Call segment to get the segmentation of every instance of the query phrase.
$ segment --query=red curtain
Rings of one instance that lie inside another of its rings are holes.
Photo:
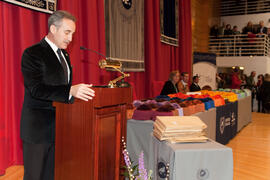
[[[23,50],[31,45],[40,41],[47,34],[47,19],[49,15],[20,7],[0,1],[0,86],[0,175],[3,174],[6,168],[12,165],[19,164],[23,164],[22,155],[22,144],[19,135],[20,117],[23,98],[23,80],[20,68],[21,57]],[[167,80],[169,72],[176,69],[183,71],[191,72],[191,22],[190,1],[179,0],[179,19],[179,31],[180,29],[179,47],[175,47],[163,44],[160,41],[159,6],[159,1],[153,0],[145,0],[145,72],[131,73],[131,77],[127,80],[132,83],[138,99],[151,97],[151,86],[154,81],[163,81]],[[112,74],[98,68],[98,62],[102,57],[90,52],[80,50],[79,47],[84,46],[98,51],[105,54],[105,33],[104,10],[104,1],[97,0],[85,1],[79,1],[75,0],[65,1],[58,0],[58,9],[66,10],[77,16],[77,28],[74,36],[73,41],[68,50],[70,55],[74,73],[74,83],[91,83],[98,85],[107,83],[110,79],[115,78],[115,73]]]
[[[1,2],[0,3],[0,27],[1,31],[0,36],[0,96],[1,99],[0,104],[0,174],[3,174],[5,169],[9,166],[15,164],[22,164],[22,146],[19,135],[20,131],[19,125],[20,115],[23,99],[23,84],[20,66],[20,61],[23,49],[38,41],[46,32],[46,23],[47,15],[28,10],[23,8],[19,8],[13,5]]]
[[[160,42],[160,21],[159,16],[160,10],[159,5],[159,1],[151,0],[153,1],[145,0],[145,55],[146,71],[144,76],[146,89],[146,92],[139,92],[139,97],[149,97],[153,96],[151,89],[153,82],[158,81],[164,81],[168,79],[169,72],[173,70],[179,70],[182,72],[186,72],[191,73],[192,46],[191,45],[191,6],[190,1],[183,0],[179,0],[179,47],[171,46]]]

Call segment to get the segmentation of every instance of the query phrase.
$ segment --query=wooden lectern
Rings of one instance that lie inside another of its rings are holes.
[[[121,138],[122,136],[126,137],[126,104],[132,102],[132,93],[131,88],[93,88],[95,91],[95,96],[93,100],[87,102],[76,99],[73,104],[53,103],[56,107],[56,130],[55,153],[55,180],[116,180],[120,179],[120,168],[122,160],[122,151]]]

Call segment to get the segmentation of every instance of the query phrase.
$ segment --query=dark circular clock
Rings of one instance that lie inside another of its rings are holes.
[[[132,0],[121,0],[123,5],[125,9],[130,9],[132,5]]]

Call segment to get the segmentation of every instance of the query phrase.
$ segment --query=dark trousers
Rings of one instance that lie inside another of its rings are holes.
[[[264,112],[263,107],[263,105],[262,100],[258,100],[258,112]]]
[[[33,144],[25,142],[23,142],[23,149],[24,169],[24,179],[22,180],[54,180],[54,165],[55,149],[55,145],[53,144]]]
[[[255,95],[256,94],[252,92],[251,105],[251,109],[253,113],[253,107]]]

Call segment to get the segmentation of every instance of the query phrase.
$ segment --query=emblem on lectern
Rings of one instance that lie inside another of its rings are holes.
[[[163,161],[159,161],[157,165],[157,172],[159,179],[168,179],[169,175],[169,166],[168,162],[167,164]]]
[[[197,176],[198,180],[205,180],[209,177],[209,173],[208,169],[199,169],[197,173]]]

